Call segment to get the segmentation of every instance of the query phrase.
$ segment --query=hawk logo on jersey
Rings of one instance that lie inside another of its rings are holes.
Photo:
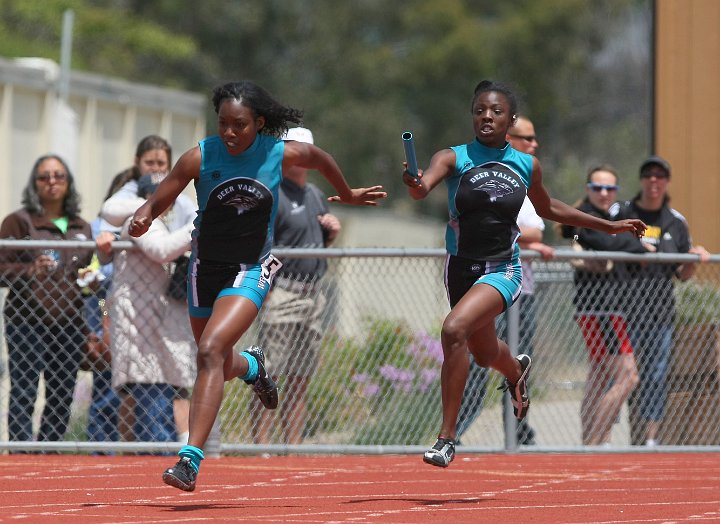
[[[272,204],[272,196],[268,190],[261,184],[254,180],[244,179],[235,179],[217,188],[212,195],[212,199],[224,207],[226,206],[235,208],[237,215],[241,215],[247,212],[255,210],[263,206]]]
[[[257,207],[258,203],[257,198],[252,196],[246,195],[234,195],[231,199],[227,200],[222,204],[234,206],[237,210],[238,215],[242,214]]]
[[[482,191],[488,194],[492,203],[506,195],[512,194],[514,190],[511,185],[498,179],[488,180],[473,189],[475,191]]]

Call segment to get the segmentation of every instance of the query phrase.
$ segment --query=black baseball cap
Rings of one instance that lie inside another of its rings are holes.
[[[641,164],[640,169],[640,175],[642,178],[642,174],[646,169],[646,168],[652,165],[656,165],[660,167],[667,173],[667,177],[669,178],[671,174],[671,170],[670,165],[666,160],[659,156],[653,155],[648,158]]]

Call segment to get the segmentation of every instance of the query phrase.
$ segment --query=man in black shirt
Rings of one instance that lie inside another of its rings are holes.
[[[664,418],[667,395],[667,374],[672,346],[675,319],[674,278],[684,281],[692,277],[695,270],[695,263],[682,264],[628,264],[630,275],[634,280],[637,298],[630,313],[630,334],[639,365],[640,382],[630,399],[631,423],[631,444],[655,446],[660,422]],[[660,253],[691,253],[700,255],[700,261],[707,261],[711,255],[701,246],[693,246],[686,220],[679,212],[670,206],[668,190],[671,173],[669,162],[658,156],[650,156],[640,167],[640,193],[621,207],[619,218],[639,218],[648,226],[642,241],[650,245],[652,251]]]

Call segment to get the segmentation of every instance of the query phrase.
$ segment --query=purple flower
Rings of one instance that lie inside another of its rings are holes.
[[[426,392],[433,383],[438,379],[439,375],[439,371],[436,369],[423,369],[420,373],[420,380],[418,386],[418,390],[422,392]]]
[[[369,374],[365,373],[357,373],[352,376],[351,380],[354,382],[359,383],[366,383],[370,380]]]
[[[378,394],[380,390],[380,386],[378,384],[372,383],[368,383],[370,384],[366,384],[361,393],[362,397],[372,397]]]
[[[394,366],[390,365],[384,365],[379,368],[379,374],[384,378],[388,380],[393,381],[398,379],[399,369]]]
[[[422,359],[425,355],[424,350],[419,345],[414,343],[410,343],[406,348],[406,353],[416,359]]]
[[[441,341],[429,335],[426,331],[420,331],[415,336],[416,342],[411,344],[406,348],[406,352],[417,360],[422,360],[426,358],[429,358],[441,364],[444,358]]]
[[[399,371],[399,375],[398,380],[404,382],[411,382],[413,381],[415,377],[415,373],[413,371],[406,369],[400,369]]]
[[[404,383],[411,382],[415,378],[415,374],[411,371],[406,369],[398,368],[394,366],[390,365],[385,365],[379,368],[379,372],[382,377],[392,382],[399,382]]]
[[[430,384],[438,379],[439,375],[439,370],[433,368],[430,369],[423,369],[421,372],[421,382],[424,384]]]
[[[407,382],[403,383],[399,382],[396,382],[391,385],[392,389],[406,393],[410,393],[413,389],[413,385],[412,384]]]
[[[444,360],[444,355],[442,345],[440,341],[436,339],[432,338],[428,338],[425,344],[426,352],[428,356],[438,363],[442,363]]]

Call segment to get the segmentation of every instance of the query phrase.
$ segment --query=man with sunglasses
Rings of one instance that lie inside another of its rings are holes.
[[[630,399],[631,427],[631,443],[635,445],[644,444],[648,446],[655,446],[660,423],[664,416],[667,393],[667,374],[674,332],[675,305],[674,294],[674,279],[687,280],[695,273],[696,263],[678,264],[627,264],[637,289],[636,299],[631,313],[630,334],[639,364],[640,383]],[[701,246],[693,246],[686,220],[678,211],[670,207],[668,191],[671,175],[671,165],[660,156],[651,156],[642,163],[640,169],[640,192],[632,199],[622,205],[618,218],[641,218],[648,226],[642,241],[652,246],[652,250],[659,253],[690,253],[699,255],[701,262],[707,261],[711,255]]]
[[[534,279],[531,260],[521,259],[523,279],[518,305],[520,318],[519,325],[519,343],[518,352],[532,355],[533,341],[536,325],[536,308],[534,292]],[[480,414],[486,392],[488,373],[487,368],[480,367],[471,357],[470,369],[458,417],[457,432],[458,440]],[[521,232],[521,236],[518,242],[521,248],[538,251],[544,260],[553,259],[555,250],[542,242],[545,225],[542,219],[536,212],[528,197],[526,195],[517,218],[517,224]],[[515,125],[511,127],[506,137],[512,148],[534,156],[539,146],[533,124],[527,117],[518,116]],[[535,445],[535,431],[530,427],[527,417],[517,423],[517,444],[522,445]],[[500,315],[497,322],[497,333],[499,338],[507,339],[507,323],[505,315]]]
[[[580,407],[580,415],[583,445],[610,445],[613,426],[618,417],[625,402],[637,384],[639,379],[632,345],[628,335],[627,318],[628,303],[634,300],[636,294],[624,265],[603,259],[585,259],[580,263],[574,263],[575,271],[574,277],[575,295],[572,299],[576,309],[575,319],[582,333],[588,353],[588,371]],[[579,210],[607,220],[613,220],[618,210],[616,199],[618,188],[618,172],[607,163],[590,168],[587,175],[586,196],[577,206]],[[575,240],[583,250],[606,251],[620,251],[640,254],[654,250],[633,235],[620,234],[612,235],[585,228],[562,226],[562,237]]]

